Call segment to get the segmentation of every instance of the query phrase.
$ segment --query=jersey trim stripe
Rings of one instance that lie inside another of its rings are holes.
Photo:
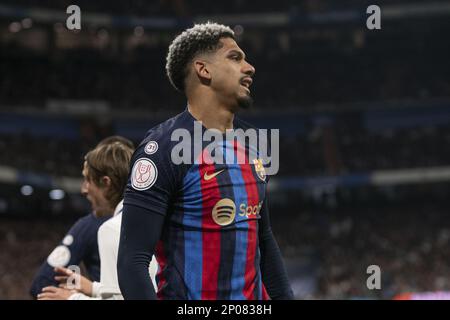
[[[245,217],[241,217],[238,212],[235,218],[236,224],[235,241],[235,245],[233,261],[232,276],[231,284],[232,288],[230,299],[235,300],[243,300],[246,298],[243,294],[245,269],[245,261],[247,246],[247,222]],[[237,163],[237,158],[234,144],[228,141],[227,148],[231,152],[226,152],[225,155],[228,163],[236,163],[236,164],[227,166],[229,167],[228,172],[230,176],[235,196],[236,209],[239,210],[239,204],[243,203],[247,203],[247,196],[245,192],[242,192],[242,187],[244,183],[240,169],[240,167]]]
[[[256,298],[254,294],[255,288],[255,282],[257,281],[257,277],[254,262],[255,264],[257,239],[257,220],[249,218],[248,223],[249,226],[247,234],[247,253],[245,267],[244,287],[243,294],[249,300],[253,300]],[[258,190],[257,189],[251,166],[247,155],[245,153],[245,163],[240,165],[242,174],[245,184],[245,189],[247,193],[247,206],[258,206],[259,200]],[[237,145],[237,152],[245,152],[245,148]]]
[[[184,229],[184,236],[185,259],[184,268],[184,278],[189,289],[187,293],[187,299],[201,300],[203,266],[202,264],[203,258],[202,233],[197,231],[200,230],[202,225],[201,217],[194,217],[192,216],[196,209],[196,205],[193,205],[191,209],[187,204],[191,202],[188,198],[192,196],[185,193],[183,196],[185,210],[183,216],[183,224],[192,227],[189,229]],[[184,179],[184,185],[192,185],[191,188],[200,192],[201,188],[200,181],[201,178],[199,170],[189,170]]]
[[[231,284],[234,259],[234,254],[236,247],[236,231],[234,228],[235,220],[228,226],[223,226],[220,233],[221,235],[220,261],[218,276],[218,286],[217,299],[222,300],[229,300],[231,295],[232,287],[232,282]],[[235,193],[233,189],[228,187],[233,184],[230,175],[229,168],[222,165],[216,165],[215,172],[219,172],[220,169],[225,171],[217,176],[217,181],[220,186],[227,186],[226,188],[220,187],[220,191],[221,199],[235,199]],[[222,147],[222,151],[225,156],[227,152],[225,143]],[[234,152],[232,148],[230,152]]]
[[[214,171],[215,167],[213,164],[206,164],[211,162],[206,150],[203,150],[203,160],[199,166],[201,181],[202,205],[202,235],[203,251],[202,296],[202,300],[213,300],[217,299],[218,272],[220,263],[220,255],[221,239],[220,232],[216,232],[221,227],[214,222],[211,213],[214,206],[220,197],[219,188],[217,181],[217,176],[207,181],[204,180],[205,173]]]

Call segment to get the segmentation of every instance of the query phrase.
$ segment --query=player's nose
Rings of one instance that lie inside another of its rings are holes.
[[[245,61],[244,63],[243,72],[244,73],[248,75],[253,76],[255,74],[256,70],[254,66],[249,63],[250,62]]]
[[[84,181],[83,181],[81,185],[80,190],[82,195],[85,196],[88,194],[88,182]]]

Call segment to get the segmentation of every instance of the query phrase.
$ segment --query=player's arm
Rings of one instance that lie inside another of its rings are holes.
[[[261,257],[261,269],[263,282],[271,299],[278,300],[291,300],[294,298],[292,290],[290,286],[287,274],[279,247],[274,236],[270,225],[269,212],[267,202],[267,198],[263,205],[260,213],[261,217],[259,228],[259,238]]]
[[[36,298],[43,288],[50,286],[58,286],[58,282],[55,278],[56,274],[54,267],[66,267],[70,265],[79,265],[85,255],[85,251],[88,244],[86,242],[90,240],[86,235],[87,226],[86,225],[88,219],[80,218],[69,231],[61,242],[52,252],[44,263],[40,267],[33,280],[30,290],[31,295]]]
[[[157,243],[159,240],[164,220],[164,216],[150,211],[143,208],[131,205],[124,205],[122,217],[122,228],[121,232],[118,259],[118,278],[121,291],[125,299],[156,299],[156,294],[149,272],[149,265]]]
[[[50,286],[43,288],[41,293],[37,295],[37,300],[100,300],[100,298],[96,298],[89,296],[77,291],[64,288],[58,288],[53,286]]]
[[[79,274],[74,274],[70,269],[64,268],[55,268],[55,271],[60,275],[55,277],[60,282],[59,289],[66,289],[64,290],[58,290],[54,287],[50,287],[44,288],[42,293],[37,296],[41,301],[43,298],[50,299],[83,300],[97,300],[121,298],[121,294],[116,280],[115,286],[106,286],[99,282],[92,282],[86,278]],[[115,263],[109,265],[109,269],[114,270],[115,268]],[[72,289],[74,283],[78,286]],[[66,293],[68,292],[72,293],[69,295]],[[118,245],[118,238],[116,243]]]
[[[170,156],[169,147],[157,137],[150,135],[144,143],[138,148],[133,156],[130,176],[125,193],[120,236],[117,266],[119,287],[125,299],[157,299],[149,272],[149,265],[162,232],[165,216],[167,212],[171,197],[177,184]],[[147,152],[146,144],[159,143],[159,150],[152,153]]]

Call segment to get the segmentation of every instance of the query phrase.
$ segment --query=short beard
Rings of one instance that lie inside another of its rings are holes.
[[[249,95],[248,95],[244,97],[239,97],[238,100],[238,106],[243,109],[248,109],[252,107],[253,105],[253,98]]]

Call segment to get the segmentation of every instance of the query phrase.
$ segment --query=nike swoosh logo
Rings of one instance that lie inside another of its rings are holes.
[[[212,179],[224,171],[226,169],[221,169],[223,170],[220,170],[216,172],[209,175],[208,174],[206,171],[204,175],[204,180],[207,181]]]

